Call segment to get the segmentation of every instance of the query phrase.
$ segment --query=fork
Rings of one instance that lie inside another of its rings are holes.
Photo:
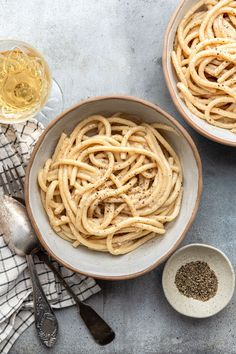
[[[4,192],[4,194],[9,195],[20,202],[21,203],[25,205],[24,196],[24,186],[22,180],[16,167],[10,168],[9,166],[5,167],[3,165],[3,172],[5,176],[6,180],[6,183],[5,183],[1,173],[0,174],[0,182]],[[13,174],[12,169],[14,170],[16,177]]]
[[[38,276],[34,263],[32,255],[33,250],[28,254],[26,254],[26,258],[27,262],[33,289],[34,309],[36,330],[41,341],[48,347],[52,347],[56,341],[58,330],[58,323],[55,315],[49,303],[41,285]],[[23,183],[16,168],[3,167],[3,171],[5,176],[6,182],[5,184],[3,177],[0,173],[0,182],[4,192],[4,194],[8,195],[15,199],[22,204],[25,204],[23,196],[24,196],[24,188]],[[12,169],[15,173],[15,177],[12,171]]]

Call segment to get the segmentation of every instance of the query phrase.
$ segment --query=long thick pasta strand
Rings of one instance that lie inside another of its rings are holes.
[[[200,0],[184,17],[178,27],[174,48],[172,55],[172,62],[179,80],[177,85],[181,97],[190,111],[200,118],[217,127],[227,129],[236,134],[236,19],[236,1],[228,0]]]
[[[63,132],[51,160],[47,160],[44,167],[38,174],[38,181],[41,192],[42,201],[52,227],[59,236],[72,243],[75,248],[81,245],[97,251],[109,252],[114,255],[125,254],[137,248],[149,240],[165,233],[165,224],[175,219],[179,213],[183,191],[182,184],[182,168],[178,157],[174,150],[160,132],[165,131],[176,133],[170,126],[156,123],[150,125],[144,123],[140,125],[120,115],[116,115],[106,118],[100,115],[91,116],[79,123],[68,138]]]

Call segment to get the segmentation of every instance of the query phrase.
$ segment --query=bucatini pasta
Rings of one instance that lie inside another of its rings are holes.
[[[70,135],[62,134],[52,158],[46,161],[44,168],[38,173],[38,180],[41,191],[42,201],[52,227],[59,236],[71,242],[75,247],[82,245],[97,251],[107,251],[115,255],[124,254],[133,250],[149,240],[165,233],[165,224],[176,218],[180,209],[182,194],[182,171],[179,159],[176,153],[160,132],[166,131],[176,134],[175,130],[169,126],[157,123],[151,124],[137,124],[133,121],[118,114],[107,118],[100,115],[91,116],[80,122]]]
[[[172,61],[179,80],[177,84],[181,97],[190,111],[197,116],[215,126],[229,130],[236,134],[236,1],[228,0],[201,0],[192,7],[179,24],[172,54]]]

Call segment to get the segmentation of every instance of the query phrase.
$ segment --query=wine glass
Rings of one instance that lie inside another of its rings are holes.
[[[0,123],[11,124],[25,121],[33,117],[45,125],[58,114],[63,110],[63,97],[62,92],[57,82],[52,79],[48,65],[42,55],[36,49],[24,42],[16,40],[0,40]]]

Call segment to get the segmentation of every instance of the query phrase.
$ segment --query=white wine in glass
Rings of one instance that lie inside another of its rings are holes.
[[[39,52],[24,42],[12,40],[0,40],[0,122],[2,123],[11,124],[28,120],[36,115],[42,108],[48,99],[52,84],[52,78],[47,63]]]

